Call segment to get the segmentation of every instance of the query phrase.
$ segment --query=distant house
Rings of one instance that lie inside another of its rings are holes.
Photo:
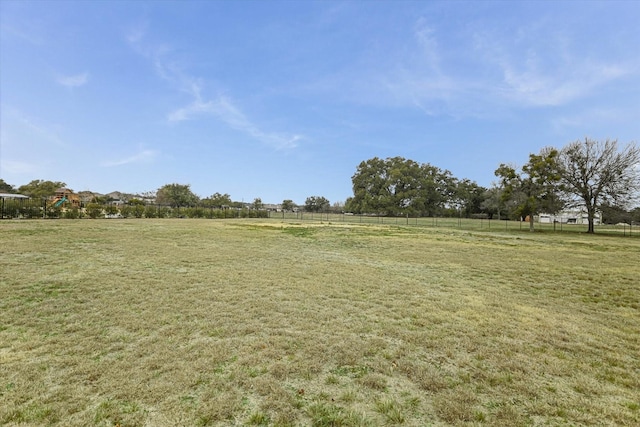
[[[88,204],[86,203],[90,203],[96,198],[94,197],[100,196],[100,194],[89,191],[81,191],[77,193],[77,194],[80,199],[81,203]]]
[[[562,211],[556,214],[549,214],[543,213],[539,214],[538,219],[539,223],[555,223],[584,225],[588,224],[588,215],[586,211],[581,209],[577,209],[575,210],[568,210]],[[594,219],[594,224],[598,225],[602,223],[602,212],[596,212]]]
[[[108,202],[112,205],[121,206],[127,203],[128,201],[128,197],[124,194],[120,192],[116,191],[106,194],[106,196],[110,201]]]

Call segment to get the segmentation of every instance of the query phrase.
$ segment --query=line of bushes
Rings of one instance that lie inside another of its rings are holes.
[[[61,207],[49,206],[45,208],[41,203],[32,203],[21,201],[14,201],[8,200],[2,207],[2,218],[23,218],[28,219],[43,218],[62,218],[67,219],[94,218],[204,218],[213,219],[236,218],[268,218],[269,212],[265,210],[218,208],[197,206],[193,207],[179,207],[175,208],[157,205],[126,205],[120,206],[89,203],[84,208],[72,207]]]

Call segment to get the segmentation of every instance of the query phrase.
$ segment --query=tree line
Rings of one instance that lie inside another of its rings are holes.
[[[537,154],[530,154],[528,162],[520,167],[501,163],[494,173],[499,181],[490,188],[485,188],[467,179],[458,179],[448,171],[426,163],[422,164],[400,157],[383,159],[375,158],[361,162],[352,178],[354,196],[347,200],[345,208],[355,213],[373,213],[381,215],[409,215],[432,216],[437,215],[484,216],[491,218],[495,215],[521,219],[528,218],[532,232],[534,228],[534,216],[542,213],[555,214],[564,209],[585,209],[588,219],[588,232],[593,234],[596,213],[600,211],[610,214],[615,212],[615,219],[621,219],[625,211],[629,220],[640,221],[640,207],[627,212],[637,202],[640,191],[640,148],[633,142],[620,149],[616,140],[597,141],[586,137],[584,141],[576,141],[560,149],[546,147]]]
[[[562,148],[546,147],[537,154],[530,154],[528,162],[520,167],[510,164],[500,164],[494,173],[498,180],[488,189],[471,180],[455,178],[451,172],[427,163],[421,163],[401,157],[381,159],[377,157],[361,162],[352,178],[353,195],[343,204],[337,202],[332,206],[324,196],[308,196],[303,206],[298,206],[290,199],[283,200],[279,208],[285,211],[327,212],[331,210],[361,214],[388,216],[457,216],[484,218],[529,219],[530,230],[534,230],[534,216],[541,213],[554,214],[564,209],[585,209],[588,219],[588,232],[593,233],[596,213],[601,211],[609,222],[640,222],[640,207],[631,208],[639,201],[640,187],[640,148],[634,142],[620,148],[616,140],[599,141],[587,138],[581,141],[575,141]],[[154,198],[154,204],[171,209],[192,208],[242,211],[262,211],[265,205],[259,197],[248,203],[233,201],[228,193],[217,193],[202,199],[191,191],[190,185],[173,183],[162,186],[157,191],[147,195]],[[16,192],[35,198],[45,198],[53,195],[58,188],[67,186],[62,182],[35,180],[16,189],[0,179],[0,192]],[[143,207],[149,202],[133,197],[121,210],[133,216],[168,216],[167,211]],[[86,206],[88,212],[107,211],[102,205],[110,205],[104,196],[98,196]],[[194,210],[194,216],[214,215]]]
[[[207,198],[201,198],[192,191],[189,184],[172,183],[164,185],[155,191],[147,192],[142,195],[130,195],[124,204],[116,206],[116,202],[123,202],[106,195],[92,194],[90,198],[81,204],[84,213],[91,217],[120,214],[132,217],[166,217],[173,216],[182,209],[191,208],[195,209],[183,210],[191,217],[209,216],[230,218],[235,217],[258,216],[262,214],[244,212],[265,210],[265,205],[260,198],[255,198],[252,202],[248,203],[233,200],[229,194],[217,192]],[[29,209],[25,208],[23,215],[32,218],[40,216],[37,212],[44,207],[44,215],[55,217],[64,216],[68,218],[78,217],[81,213],[74,213],[73,209],[66,209],[61,216],[62,208],[67,206],[47,206],[46,200],[52,198],[60,188],[65,188],[67,184],[59,181],[34,180],[17,188],[0,179],[0,193],[15,194],[20,194],[28,196],[37,202],[29,204]],[[303,206],[299,206],[290,199],[283,200],[278,209],[290,212],[300,210],[308,212],[326,212],[332,209],[329,200],[322,196],[309,196]],[[225,211],[213,214],[207,213],[202,209]],[[37,201],[42,201],[43,205]]]

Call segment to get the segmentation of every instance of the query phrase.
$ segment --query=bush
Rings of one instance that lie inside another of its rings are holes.
[[[85,209],[87,214],[90,218],[95,219],[99,217],[104,215],[102,206],[96,203],[91,203],[87,204]]]
[[[42,215],[42,211],[40,207],[39,206],[35,206],[31,205],[33,206],[26,206],[21,208],[20,210],[20,214],[25,218],[40,218]]]
[[[120,210],[120,214],[125,218],[131,217],[133,213],[133,209],[132,206],[128,205],[123,205]]]
[[[113,205],[108,205],[107,207],[106,205],[105,211],[106,215],[117,215],[119,212],[119,210],[117,206]]]
[[[64,211],[63,217],[66,219],[79,219],[81,214],[80,211],[77,207],[72,207]]]
[[[46,216],[48,218],[58,218],[60,217],[61,209],[60,207],[49,207],[48,209],[47,207]]]
[[[157,210],[157,214],[158,218],[168,218],[170,214],[170,212],[169,208],[165,207],[158,207]]]
[[[145,206],[143,205],[138,205],[138,204],[133,207],[133,214],[135,217],[136,218],[142,218],[145,212]]]
[[[145,218],[154,218],[158,217],[158,209],[153,205],[149,205],[145,206],[144,214]]]

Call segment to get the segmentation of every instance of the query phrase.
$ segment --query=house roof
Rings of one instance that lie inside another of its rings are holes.
[[[0,198],[5,199],[9,198],[20,199],[27,199],[31,197],[19,194],[5,193],[0,193]]]

